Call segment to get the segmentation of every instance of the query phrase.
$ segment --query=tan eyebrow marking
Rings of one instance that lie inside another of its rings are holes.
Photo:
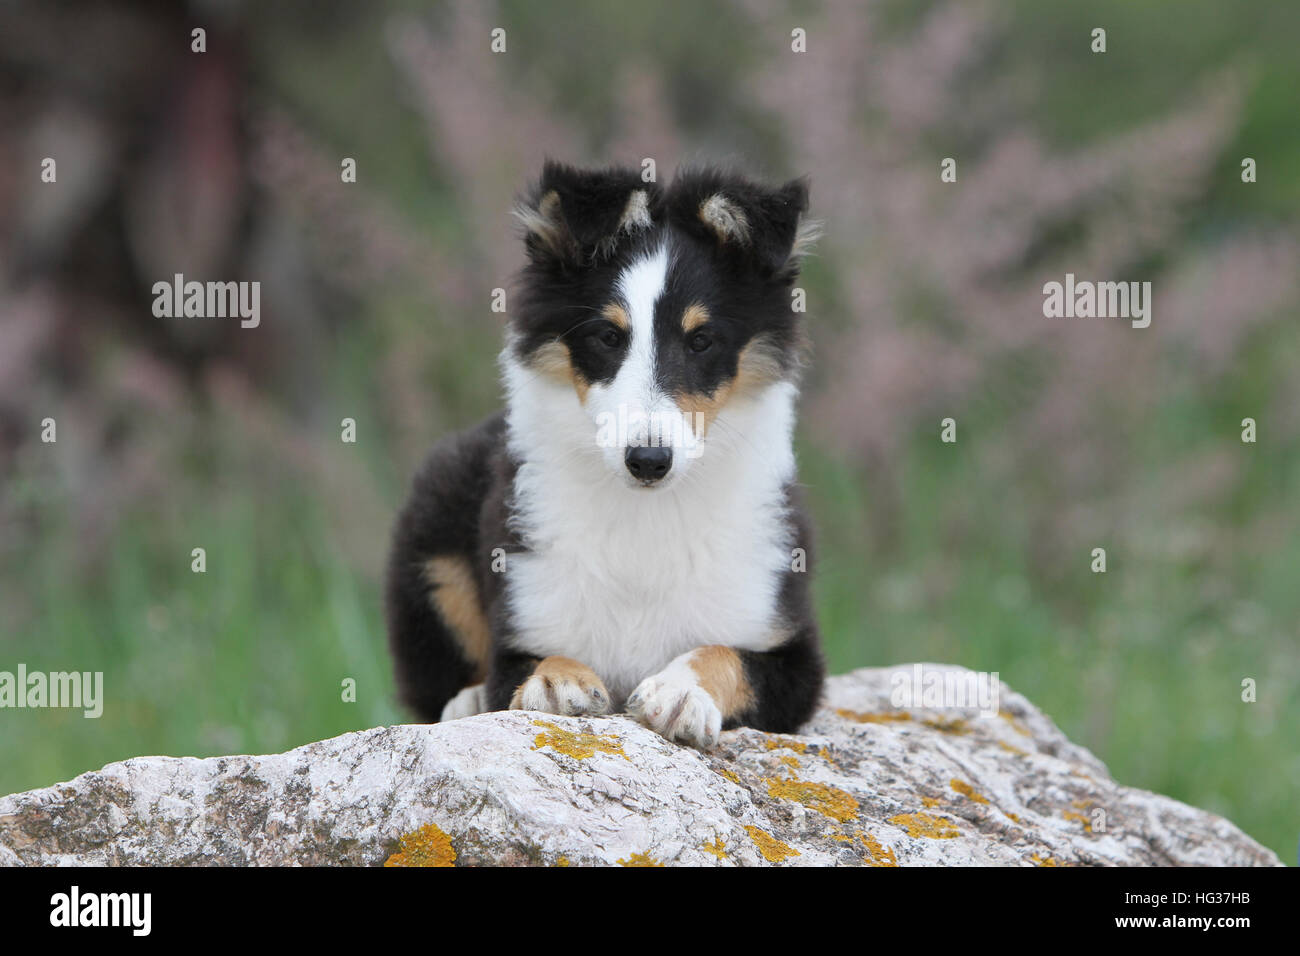
[[[688,333],[709,321],[710,314],[706,307],[699,303],[694,303],[685,310],[682,316],[681,323],[684,331]]]
[[[622,305],[615,302],[611,302],[604,307],[601,314],[608,320],[619,327],[626,332],[630,327],[630,320],[626,311]]]

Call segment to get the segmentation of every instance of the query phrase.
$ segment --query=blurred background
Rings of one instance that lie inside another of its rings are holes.
[[[832,669],[934,660],[998,672],[1107,763],[1117,779],[1220,812],[1291,861],[1300,829],[1300,337],[1296,224],[1300,216],[1300,5],[1259,0],[1105,0],[1081,6],[1035,2],[714,3],[88,2],[0,2],[0,669],[104,671],[104,716],[55,709],[0,712],[0,794],[45,785],[132,755],[273,752],[346,731],[410,719],[395,705],[379,595],[389,528],[415,465],[433,440],[496,409],[502,321],[489,297],[523,261],[508,208],[545,156],[592,163],[656,161],[661,181],[683,160],[723,159],[774,178],[809,173],[826,234],[804,274],[814,352],[799,436],[800,471],[822,535],[815,589]],[[1043,282],[1080,277],[1154,283],[1153,323],[1042,317]],[[154,318],[151,285],[179,271],[188,279],[261,281],[261,321]],[[57,157],[57,184],[40,183],[41,158]],[[957,158],[957,184],[939,182],[942,158]],[[957,444],[939,442],[942,418],[957,419]],[[1107,573],[1090,572],[1092,548],[1107,549]],[[1242,157],[1258,162],[1258,183],[1241,182]],[[206,28],[207,53],[190,52],[193,27]],[[1258,421],[1258,443],[1240,441],[1244,417]],[[1258,702],[1241,702],[1242,679],[1258,681]],[[356,444],[340,441],[342,418],[356,419]],[[357,183],[340,182],[343,158],[356,159]],[[1089,50],[1096,26],[1107,29],[1107,53]],[[57,443],[40,441],[42,419],[56,419]],[[793,28],[807,30],[807,53],[791,52]],[[190,571],[195,547],[206,549],[207,573]],[[505,29],[506,53],[489,52],[495,27]],[[343,679],[357,680],[356,703],[341,700]]]

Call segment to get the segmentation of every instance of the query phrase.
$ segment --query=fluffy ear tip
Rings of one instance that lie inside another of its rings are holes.
[[[812,254],[816,243],[824,236],[824,221],[820,219],[802,219],[797,226],[794,240],[792,245],[790,257],[796,261]]]

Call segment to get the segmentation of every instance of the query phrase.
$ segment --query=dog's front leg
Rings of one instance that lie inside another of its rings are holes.
[[[609,692],[599,677],[587,666],[571,658],[559,656],[540,657],[506,651],[496,655],[488,680],[488,697],[493,709],[530,710],[562,715],[601,715],[609,712],[611,701]]]
[[[707,749],[717,744],[722,728],[745,725],[768,731],[793,732],[807,720],[819,702],[824,676],[824,667],[812,629],[798,632],[778,647],[764,652],[738,650],[720,645],[705,646],[678,656],[663,670],[641,682],[626,703],[627,712],[668,739]]]

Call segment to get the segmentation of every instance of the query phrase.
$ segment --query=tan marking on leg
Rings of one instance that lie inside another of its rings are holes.
[[[533,351],[527,360],[528,365],[540,373],[552,378],[570,383],[574,388],[581,402],[584,403],[590,385],[572,364],[570,351],[565,343],[555,340],[543,345]]]
[[[684,332],[689,333],[708,322],[710,318],[710,314],[707,308],[699,303],[692,303],[683,313],[681,322]]]
[[[490,629],[479,598],[478,588],[468,561],[460,556],[443,555],[431,558],[425,564],[425,576],[431,588],[430,598],[466,658],[475,668],[473,682],[480,682],[485,678],[490,644]]]
[[[673,396],[677,407],[686,416],[697,438],[705,437],[709,427],[728,401],[738,395],[750,394],[781,379],[783,375],[780,361],[765,338],[760,336],[751,340],[742,350],[738,360],[737,373],[734,378],[723,382],[710,394],[684,393]]]
[[[620,303],[612,302],[605,305],[601,312],[602,316],[626,332],[630,329],[630,319],[624,307]]]
[[[542,677],[547,689],[547,696],[554,702],[555,694],[553,688],[554,682],[568,682],[576,684],[584,690],[589,690],[594,687],[604,689],[603,681],[589,667],[574,659],[562,656],[548,656],[539,662],[530,677]],[[527,682],[526,678],[516,689],[512,696],[511,709],[519,709],[519,701],[523,687]]]
[[[738,654],[734,649],[720,645],[712,645],[698,649],[692,653],[689,663],[703,689],[710,694],[725,718],[733,717],[753,705],[753,692],[745,676],[743,666]]]

